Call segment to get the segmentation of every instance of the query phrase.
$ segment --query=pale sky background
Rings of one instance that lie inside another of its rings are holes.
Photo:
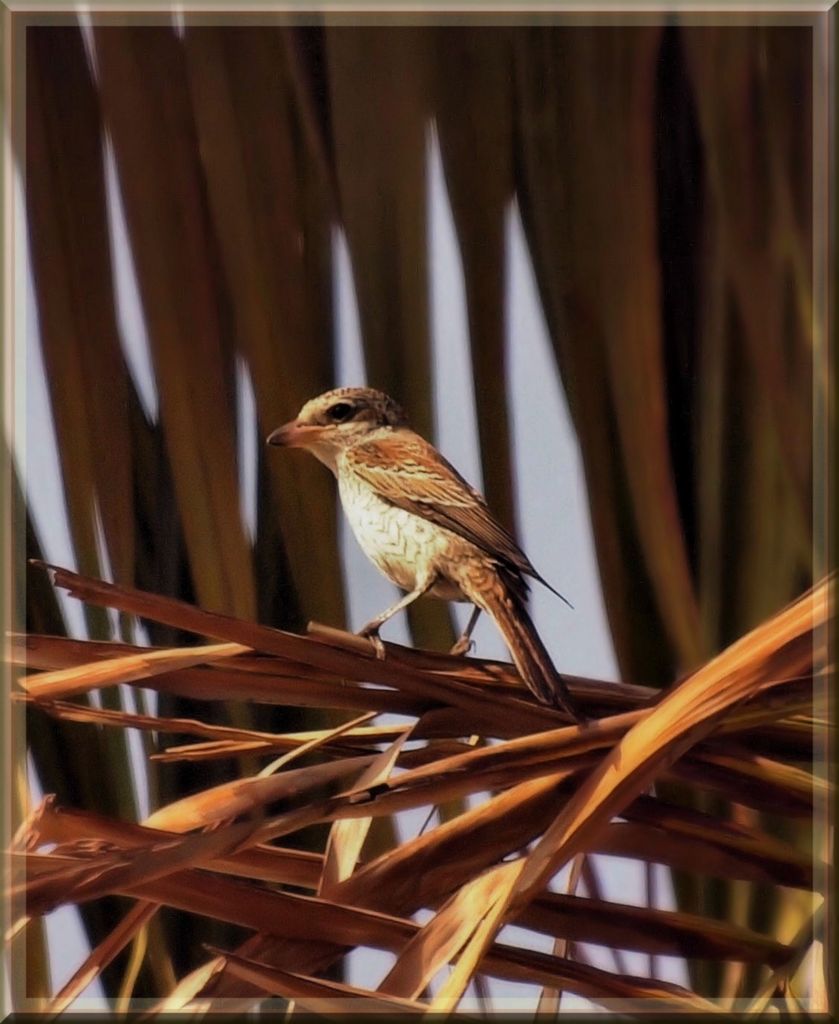
[[[511,206],[507,221],[509,307],[506,326],[509,361],[511,417],[522,545],[539,571],[573,602],[573,611],[543,587],[535,586],[531,605],[534,621],[561,672],[612,679],[618,675],[602,599],[579,449],[557,373],[516,206]],[[482,487],[462,271],[436,138],[432,129],[428,147],[429,236],[436,422],[440,449],[468,480]],[[19,180],[16,197],[18,294],[26,294],[25,323],[17,323],[14,452],[47,561],[76,568],[66,520],[57,455],[38,340],[37,310],[23,237],[24,211]],[[147,412],[156,417],[157,404],[142,313],[111,152],[105,158],[112,247],[121,338],[129,368]],[[366,382],[351,269],[343,235],[335,232],[335,287],[337,305],[336,386]],[[364,557],[342,518],[340,524],[350,623],[354,629],[394,600],[395,590]],[[247,368],[238,364],[243,520],[252,532],[254,523],[257,428]],[[47,917],[56,989],[71,975],[86,954],[87,946],[75,909],[64,908]],[[644,903],[642,866],[621,859],[598,857],[605,897],[629,903]],[[394,960],[389,954],[363,950],[348,957],[350,984],[374,986]],[[478,656],[508,659],[506,649],[489,617],[481,616],[475,635]],[[533,1008],[532,990],[523,1003],[524,986],[492,981],[489,986],[498,1010]],[[58,592],[67,623],[76,635],[85,636],[81,604]],[[687,982],[681,961],[657,957],[658,976],[681,983]],[[506,928],[503,936],[550,952],[552,939]],[[383,635],[400,643],[409,641],[404,614],[386,625]],[[101,988],[95,982],[74,1007],[81,1010],[100,1007]],[[666,870],[656,867],[657,887],[664,905],[672,906],[672,892]],[[647,974],[648,959],[640,954],[624,954],[622,968]],[[616,969],[608,951],[586,947],[595,965]],[[587,1001],[566,994],[562,1008],[593,1008]],[[425,810],[406,816],[403,826],[415,830],[426,816]],[[141,766],[139,736],[129,731],[135,764]],[[464,625],[470,608],[456,604],[457,623]],[[142,783],[138,795],[141,815],[147,812],[147,800]],[[133,704],[130,687],[121,688]]]

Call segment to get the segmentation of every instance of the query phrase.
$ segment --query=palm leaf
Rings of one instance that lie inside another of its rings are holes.
[[[675,1006],[710,1009],[713,1005],[679,986],[590,967],[561,957],[518,950],[492,939],[504,919],[552,936],[627,948],[785,968],[799,951],[757,931],[678,912],[630,908],[596,898],[560,897],[544,888],[561,864],[577,852],[595,852],[621,824],[612,823],[616,814],[654,839],[661,860],[689,834],[694,867],[728,876],[722,852],[750,878],[749,863],[786,884],[813,885],[813,874],[794,876],[807,859],[745,826],[727,829],[698,815],[646,794],[651,784],[694,757],[747,769],[728,778],[735,800],[747,802],[755,780],[739,736],[753,728],[755,710],[765,707],[768,722],[794,716],[823,658],[829,584],[824,582],[674,687],[651,707],[610,716],[589,727],[567,726],[453,754],[439,739],[408,745],[423,723],[381,752],[379,733],[331,730],[305,745],[309,756],[325,757],[325,739],[353,736],[363,749],[347,758],[337,752],[306,768],[287,766],[200,792],[154,814],[143,827],[62,809],[49,800],[17,839],[27,858],[27,914],[39,915],[64,902],[86,903],[112,893],[185,911],[252,931],[237,953],[212,967],[207,995],[251,1001],[289,989],[295,976],[310,977],[301,992],[320,992],[313,976],[357,946],[389,949],[399,957],[379,989],[383,997],[417,1000],[441,968],[456,958],[456,966],[431,1005],[454,1007],[475,972],[557,987],[636,1009],[651,998]],[[445,678],[433,701],[457,709],[473,689],[502,722],[509,714],[510,696],[483,686],[474,665],[439,655],[437,671],[404,663],[395,648],[383,664],[343,648],[179,605],[178,615],[194,627],[250,636],[258,657],[227,644],[223,652],[249,674],[276,672],[318,673],[329,663],[340,679],[367,675],[359,661],[378,665],[383,676],[371,690],[386,707],[388,688],[429,696],[429,678]],[[362,822],[407,806],[435,804],[448,795],[449,778],[497,792],[489,801],[354,868],[355,852],[336,876],[331,852],[321,859],[265,844],[319,821]],[[107,657],[57,670],[74,689],[87,672],[91,685],[166,683],[175,673],[151,675],[163,664],[178,664],[175,652],[130,656],[123,645]],[[74,593],[169,623],[176,618],[172,600],[58,571],[57,578]],[[762,760],[762,774],[783,792],[801,793],[819,783],[794,766]],[[178,674],[209,672],[193,663],[218,651],[188,645]],[[131,930],[124,922],[83,970],[88,971]],[[269,888],[269,881],[291,882],[321,891],[319,898]],[[332,994],[376,1001],[372,990],[338,988]],[[54,663],[75,643],[55,640],[46,646]],[[421,907],[432,908],[432,920],[421,928],[407,917]],[[474,851],[471,859],[449,855],[456,846]],[[229,967],[241,957],[256,962],[247,970]],[[113,727],[131,725],[130,717],[110,715]],[[718,856],[696,857],[703,842]],[[37,707],[37,675],[27,699]],[[529,853],[504,859],[536,840]],[[211,887],[201,877],[213,871]]]

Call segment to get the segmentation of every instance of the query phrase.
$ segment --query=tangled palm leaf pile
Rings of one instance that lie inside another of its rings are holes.
[[[177,799],[138,823],[62,805],[48,795],[17,831],[13,848],[20,926],[64,904],[79,904],[117,894],[133,901],[120,926],[94,950],[54,999],[51,1009],[62,1010],[165,906],[238,925],[248,933],[237,949],[208,948],[205,965],[178,980],[158,1011],[212,1004],[240,1009],[274,996],[322,1013],[351,1006],[412,1013],[460,1008],[470,984],[494,977],[542,988],[541,1007],[564,991],[630,1014],[651,1007],[713,1012],[718,1006],[680,985],[622,971],[590,963],[587,945],[659,955],[763,965],[763,983],[752,1005],[779,995],[814,943],[824,862],[761,829],[757,814],[737,821],[667,802],[655,793],[656,782],[672,779],[746,809],[806,821],[827,797],[826,784],[813,770],[827,654],[828,582],[823,582],[663,694],[642,687],[571,677],[568,684],[592,723],[569,726],[561,713],[535,704],[506,664],[387,645],[385,660],[376,659],[367,640],[316,625],[303,637],[53,567],[55,583],[81,600],[192,632],[210,644],[163,650],[31,634],[14,638],[14,659],[26,668],[18,699],[55,718],[107,729],[138,729],[153,738],[156,761],[230,759],[232,781]],[[600,893],[591,857],[596,853],[812,894],[812,926],[789,943],[724,920],[610,901]],[[124,684],[205,700],[330,709],[352,717],[325,729],[284,733],[112,710],[71,699],[94,689]],[[362,988],[339,982],[327,971],[358,947],[389,951],[393,958],[387,974]],[[525,948],[498,934],[510,922],[554,940],[552,953]],[[295,833],[317,824],[329,826],[321,853],[295,849]],[[422,828],[376,829],[376,822],[435,811]],[[562,892],[557,890],[557,874],[568,865]],[[262,771],[242,771],[266,757]]]

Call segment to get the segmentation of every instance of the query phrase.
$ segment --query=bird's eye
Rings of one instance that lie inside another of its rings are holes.
[[[328,410],[328,415],[331,420],[335,422],[342,422],[348,419],[353,412],[353,406],[348,403],[340,402],[331,406]]]

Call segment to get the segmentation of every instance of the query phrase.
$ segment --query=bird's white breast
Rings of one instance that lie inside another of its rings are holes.
[[[410,591],[426,579],[446,557],[451,541],[451,533],[412,513],[397,507],[381,498],[376,491],[355,473],[339,471],[337,475],[342,506],[356,538],[363,551],[384,575],[401,588]],[[431,592],[450,600],[460,598],[459,589],[450,585],[433,588]]]

